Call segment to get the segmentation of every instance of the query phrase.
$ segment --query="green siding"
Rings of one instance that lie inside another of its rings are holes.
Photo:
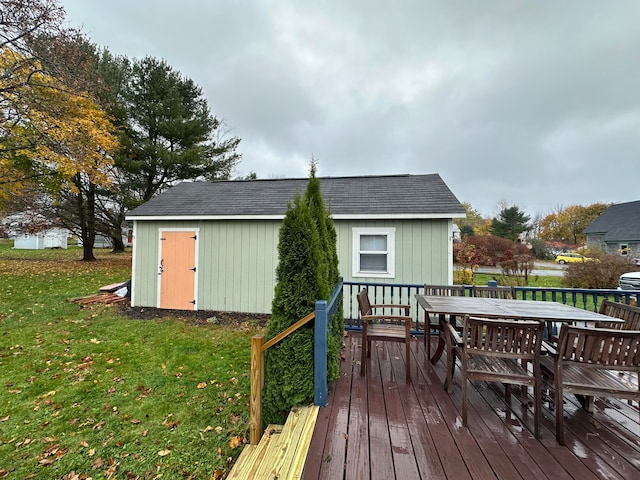
[[[451,248],[449,239],[450,220],[436,220],[364,221],[335,222],[338,238],[338,247],[340,267],[340,271],[345,281],[415,284],[430,283],[449,283],[452,272],[452,259],[450,255]],[[382,228],[395,227],[395,278],[353,277],[352,264],[353,244],[352,231],[353,227],[373,227]]]
[[[167,228],[190,228],[199,229],[198,245],[197,286],[197,307],[201,310],[234,311],[260,313],[270,313],[275,283],[275,272],[277,265],[277,249],[280,221],[272,220],[222,220],[180,222],[136,221],[134,251],[133,302],[135,306],[155,307],[158,303],[158,294],[159,230]],[[452,275],[451,243],[450,238],[451,220],[335,221],[338,238],[339,271],[346,281],[422,284],[426,283],[450,283]],[[396,227],[395,242],[395,278],[385,279],[357,277],[352,277],[352,227]]]
[[[201,253],[199,262],[200,294],[199,308],[209,310],[234,311],[261,313],[270,313],[272,295],[275,286],[274,279],[277,262],[277,245],[280,222],[272,221],[221,221],[217,222],[203,222],[201,229]]]

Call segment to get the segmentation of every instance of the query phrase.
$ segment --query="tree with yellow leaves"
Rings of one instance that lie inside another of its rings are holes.
[[[74,93],[58,80],[40,71],[33,71],[29,68],[13,68],[11,81],[22,84],[21,88],[13,88],[4,92],[4,99],[10,107],[5,109],[0,132],[0,201],[6,201],[10,196],[19,194],[27,183],[45,185],[47,181],[55,181],[64,186],[74,195],[83,195],[84,186],[88,183],[98,186],[107,186],[110,180],[109,173],[113,163],[109,154],[117,147],[117,140],[112,133],[114,128],[108,116],[87,94]],[[0,52],[0,67],[5,71],[8,66],[20,64],[20,54],[4,47]],[[95,233],[81,232],[83,244],[87,241],[93,247],[91,240]],[[92,259],[94,254],[85,252],[85,259]],[[79,229],[90,229],[89,225]]]
[[[559,210],[546,216],[540,223],[540,238],[544,240],[557,240],[569,242],[575,245],[584,244],[587,236],[583,233],[587,226],[605,210],[608,206],[607,204],[595,203],[587,206],[573,205]]]

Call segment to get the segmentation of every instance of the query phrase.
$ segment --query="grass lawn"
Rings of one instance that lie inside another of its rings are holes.
[[[14,251],[10,242],[0,240],[0,442],[0,478],[74,479],[85,478],[220,478],[240,452],[248,430],[250,337],[261,330],[257,323],[249,322],[228,326],[204,322],[195,323],[183,318],[138,319],[127,316],[117,306],[97,304],[82,308],[68,299],[96,293],[100,286],[130,279],[131,254],[116,255],[96,250],[97,262],[80,262],[81,250]]]
[[[561,284],[562,276],[543,276],[533,275],[529,277],[529,284],[526,286],[535,287],[558,288],[562,286]],[[493,280],[497,280],[499,284],[510,284],[510,282],[503,280],[501,275],[493,274],[486,274],[474,273],[473,277],[475,285],[487,285],[488,281]]]

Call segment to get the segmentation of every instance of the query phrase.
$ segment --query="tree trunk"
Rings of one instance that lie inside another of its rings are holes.
[[[82,261],[96,261],[93,251],[95,240],[95,235],[85,235],[83,228],[82,240],[83,248],[83,256]]]
[[[86,214],[83,219],[82,225],[83,255],[82,261],[95,261],[96,259],[93,252],[96,236],[96,187],[90,180],[88,183],[86,198]]]
[[[121,237],[112,236],[113,246],[113,248],[111,253],[122,253],[125,251],[125,247],[124,242],[123,242]]]

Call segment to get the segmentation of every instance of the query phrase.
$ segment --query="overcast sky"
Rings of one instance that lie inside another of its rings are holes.
[[[80,27],[94,43],[131,58],[150,56],[165,59],[172,67],[201,86],[213,114],[223,119],[241,141],[242,160],[236,174],[256,172],[259,178],[307,177],[312,156],[318,160],[319,176],[336,176],[439,173],[460,201],[468,201],[485,216],[496,216],[499,202],[518,206],[533,217],[572,205],[640,200],[640,3],[636,0],[510,0],[498,1],[458,0],[242,0],[61,0],[71,26]]]

